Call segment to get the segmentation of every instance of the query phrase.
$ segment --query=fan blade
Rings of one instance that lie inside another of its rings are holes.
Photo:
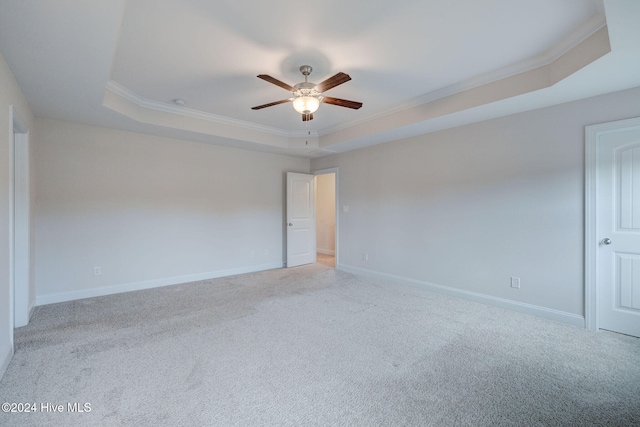
[[[286,90],[291,92],[295,92],[295,88],[283,82],[268,75],[264,75],[263,74],[256,76],[259,78],[278,86]]]
[[[277,101],[262,105],[257,106],[250,108],[253,110],[258,110],[272,106],[277,105],[288,102],[291,102],[292,99],[286,99],[278,101]]]
[[[353,101],[336,98],[330,97],[325,97],[327,96],[323,97],[322,102],[339,106],[358,110],[357,109],[361,108],[363,104],[360,102]]]
[[[321,93],[325,92],[332,88],[351,80],[350,76],[344,73],[340,72],[335,75],[316,85],[315,90]]]
[[[313,115],[312,113],[310,114],[302,114],[302,121],[304,122],[308,121],[313,120]]]

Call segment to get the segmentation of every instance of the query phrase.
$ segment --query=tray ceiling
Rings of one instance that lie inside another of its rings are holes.
[[[587,0],[492,0],[384,1],[378,2],[329,0],[319,3],[284,0],[276,2],[255,1],[165,0],[94,1],[70,0],[63,2],[4,2],[0,7],[0,49],[37,116],[45,117],[251,149],[311,157],[352,149],[453,126],[640,85],[640,66],[636,56],[640,33],[635,24],[640,17],[639,2]],[[364,105],[359,111],[323,104],[307,126],[288,103],[253,112],[252,106],[290,97],[288,93],[255,77],[265,73],[292,85],[303,80],[298,68],[305,63],[314,67],[310,80],[317,83],[342,70],[353,80],[330,91],[330,96],[361,101]],[[172,103],[175,98],[185,99],[184,107]]]

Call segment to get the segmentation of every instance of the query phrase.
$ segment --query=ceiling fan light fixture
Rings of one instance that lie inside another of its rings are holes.
[[[302,114],[311,114],[318,110],[320,104],[320,100],[316,97],[310,96],[301,96],[294,98],[292,103],[295,110]]]
[[[302,115],[303,121],[308,122],[313,119],[313,113],[318,110],[320,103],[326,103],[356,110],[362,107],[362,103],[348,100],[324,96],[324,92],[348,81],[352,78],[347,74],[340,72],[318,84],[308,81],[308,77],[313,68],[307,65],[300,66],[300,72],[304,75],[305,81],[292,86],[270,76],[265,74],[261,74],[257,76],[259,78],[275,85],[292,93],[294,97],[252,107],[252,110],[258,110],[280,104],[291,102],[295,110]]]

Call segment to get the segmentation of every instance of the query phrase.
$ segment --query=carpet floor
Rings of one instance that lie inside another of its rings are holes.
[[[0,426],[490,426],[615,426],[640,425],[640,339],[606,332],[597,333],[401,285],[359,277],[318,264],[36,307],[31,323],[15,332],[16,352],[0,385],[1,402],[31,404],[32,413],[0,413]]]

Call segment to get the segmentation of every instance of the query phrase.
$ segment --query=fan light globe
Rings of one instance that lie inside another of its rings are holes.
[[[320,102],[316,97],[308,96],[301,96],[293,99],[293,106],[296,111],[302,114],[311,114],[318,110]]]

